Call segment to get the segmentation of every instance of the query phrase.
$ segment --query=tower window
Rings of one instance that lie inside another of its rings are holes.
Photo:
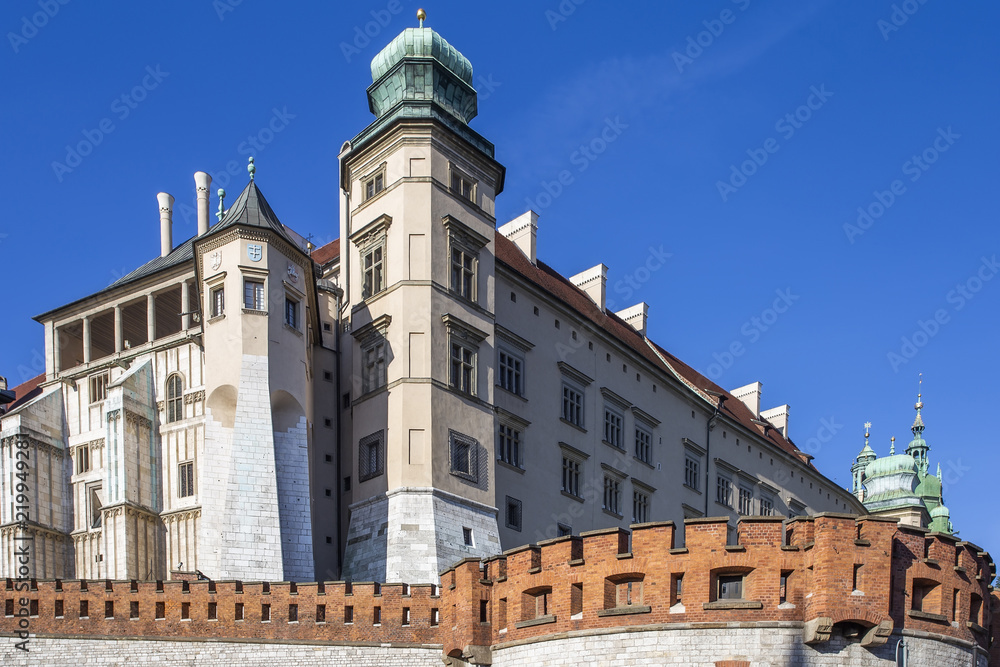
[[[298,330],[299,326],[299,301],[290,297],[286,296],[285,303],[285,324],[294,329]]]
[[[469,176],[463,173],[454,167],[452,167],[451,174],[451,188],[452,192],[466,200],[474,202],[475,198],[475,181]]]
[[[451,445],[451,473],[474,482],[478,481],[478,443],[472,438],[452,431],[450,435]]]
[[[194,495],[194,486],[193,463],[194,462],[190,461],[179,464],[178,468],[179,488],[179,497],[188,497]]]
[[[364,196],[365,202],[384,190],[384,172],[380,172],[367,179],[364,183]]]
[[[385,287],[383,266],[384,256],[384,248],[381,243],[365,251],[363,258],[363,267],[364,275],[363,298],[368,298],[383,291]]]
[[[451,288],[453,292],[468,300],[475,300],[476,265],[477,261],[475,254],[464,248],[452,247]]]
[[[218,317],[224,314],[225,298],[224,287],[219,287],[211,290],[210,295],[210,311],[212,317]]]
[[[174,374],[167,378],[166,385],[166,423],[178,421],[184,418],[183,405],[183,380],[179,374]]]
[[[359,443],[359,481],[365,481],[380,475],[384,473],[384,431],[380,430],[361,439]]]
[[[109,382],[109,372],[105,371],[100,373],[90,376],[89,381],[90,399],[91,403],[96,403],[105,400],[107,396],[107,389]]]
[[[265,309],[264,292],[264,282],[257,280],[244,280],[244,308],[251,310],[256,310],[260,311]]]
[[[450,386],[459,391],[468,394],[475,394],[475,373],[476,351],[458,342],[451,342],[451,369]]]

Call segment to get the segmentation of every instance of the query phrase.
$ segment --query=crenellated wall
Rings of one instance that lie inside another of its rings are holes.
[[[734,544],[727,544],[726,518],[687,520],[683,547],[673,523],[649,523],[564,537],[524,546],[486,560],[465,559],[441,574],[441,586],[334,582],[304,584],[225,581],[7,581],[1,584],[4,607],[0,633],[13,637],[26,620],[32,636],[66,640],[66,650],[82,651],[112,637],[142,639],[132,647],[144,656],[156,642],[203,642],[198,651],[239,651],[238,643],[385,646],[387,661],[405,649],[442,649],[447,664],[523,664],[527,659],[549,665],[572,655],[574,664],[588,664],[624,652],[676,658],[685,664],[828,664],[890,665],[897,640],[905,639],[916,664],[986,664],[989,650],[996,665],[998,648],[989,642],[1000,630],[1000,596],[989,585],[996,571],[989,555],[970,543],[882,519],[844,515],[820,515],[786,521],[771,517],[746,517],[739,523]],[[0,656],[15,656],[4,647]]]

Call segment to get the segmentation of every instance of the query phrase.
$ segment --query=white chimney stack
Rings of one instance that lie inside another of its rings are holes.
[[[750,384],[731,390],[731,394],[745,404],[748,409],[752,412],[755,418],[760,417],[760,403],[762,383],[755,382]]]
[[[209,213],[209,190],[212,180],[211,176],[205,172],[199,171],[194,174],[194,178],[196,186],[197,204],[198,236],[204,235],[208,231],[210,222]]]
[[[761,418],[768,421],[778,430],[782,433],[783,437],[788,438],[788,424],[790,407],[787,403],[786,404],[761,412]]]
[[[537,227],[538,214],[530,210],[520,216],[500,227],[497,231],[510,240],[524,253],[533,265],[537,262]]]
[[[160,220],[161,256],[165,257],[172,251],[172,206],[174,202],[174,197],[167,193],[162,192],[157,194],[157,199],[159,204]]]
[[[648,304],[641,302],[640,303],[615,313],[619,317],[645,337],[647,327],[648,311]]]
[[[571,283],[585,292],[603,312],[605,308],[606,302],[606,284],[608,267],[602,264],[598,265],[569,278]]]

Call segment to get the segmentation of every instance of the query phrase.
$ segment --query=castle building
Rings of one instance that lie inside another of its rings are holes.
[[[921,413],[924,405],[918,393],[915,419],[911,429],[914,436],[903,454],[895,454],[895,438],[893,437],[889,456],[880,458],[868,444],[870,424],[866,424],[865,445],[852,466],[853,491],[871,515],[897,518],[901,523],[929,529],[934,532],[953,534],[953,529],[948,508],[944,505],[940,463],[936,475],[929,472],[929,446],[922,436],[925,427]]]
[[[727,516],[732,540],[740,516],[799,516],[828,512],[864,513],[862,502],[877,502],[880,459],[864,479],[872,495],[856,497],[820,473],[789,436],[788,405],[762,411],[759,381],[727,392],[649,339],[645,302],[613,313],[606,300],[607,267],[603,263],[566,278],[538,259],[536,212],[497,226],[494,203],[507,177],[491,143],[468,126],[478,112],[470,62],[423,22],[405,30],[373,59],[368,101],[375,120],[340,150],[339,239],[316,249],[280,219],[259,190],[252,158],[247,186],[211,223],[209,174],[195,173],[198,234],[175,246],[172,237],[172,195],[158,194],[161,254],[103,290],[44,313],[45,374],[16,388],[0,423],[0,576],[13,576],[17,543],[33,543],[32,577],[163,580],[197,572],[210,579],[398,581],[436,583],[440,573],[461,559],[490,557],[528,542],[651,521]]]

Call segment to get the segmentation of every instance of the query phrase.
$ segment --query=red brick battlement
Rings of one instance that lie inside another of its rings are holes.
[[[201,580],[156,582],[53,580],[0,582],[5,607],[0,622],[0,634],[14,635],[26,615],[30,634],[43,636],[261,640],[442,646],[446,656],[488,663],[491,647],[564,633],[632,626],[697,626],[704,623],[773,621],[802,622],[804,643],[823,643],[836,631],[869,647],[884,643],[894,628],[919,631],[988,647],[999,665],[998,646],[989,647],[989,637],[1000,634],[1000,596],[988,586],[995,572],[990,556],[971,543],[880,519],[829,514],[786,521],[771,517],[746,517],[738,523],[736,544],[727,544],[726,518],[693,519],[685,522],[686,545],[679,549],[673,522],[635,525],[630,532],[617,528],[564,537],[514,549],[492,559],[462,561],[442,574],[441,586],[334,582],[300,584]]]

